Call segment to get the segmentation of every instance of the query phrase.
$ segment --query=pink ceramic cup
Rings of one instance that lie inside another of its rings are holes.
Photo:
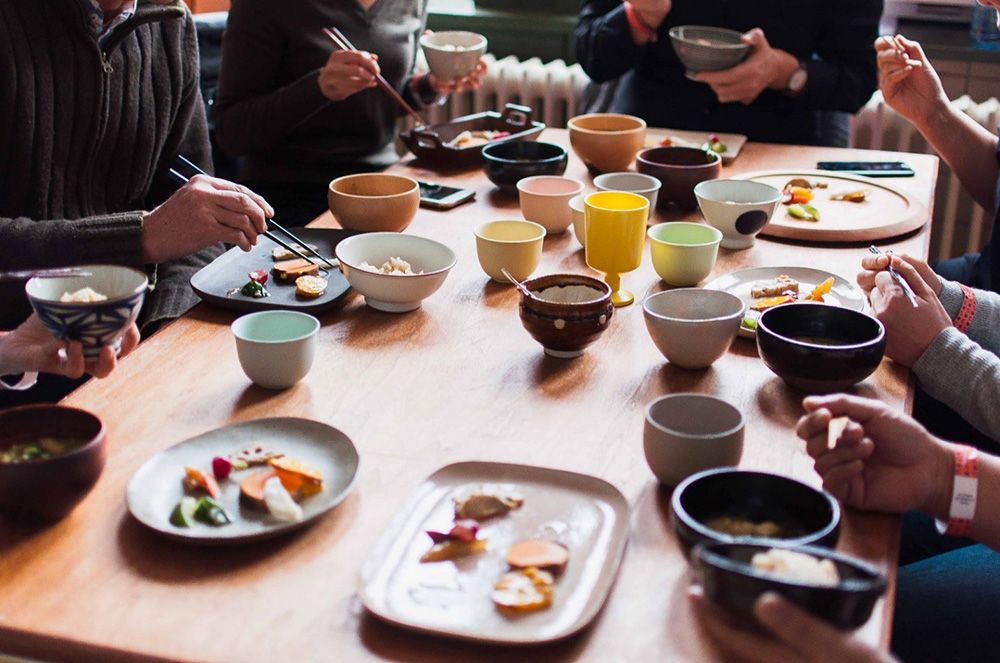
[[[517,183],[521,210],[525,219],[542,225],[548,233],[559,233],[565,231],[572,223],[573,219],[569,201],[583,191],[584,186],[582,182],[568,177],[543,175],[525,178]]]

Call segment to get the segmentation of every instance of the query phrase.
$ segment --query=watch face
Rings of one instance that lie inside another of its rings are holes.
[[[807,82],[808,74],[805,68],[799,68],[790,76],[788,83],[788,89],[792,92],[799,92],[803,90]]]

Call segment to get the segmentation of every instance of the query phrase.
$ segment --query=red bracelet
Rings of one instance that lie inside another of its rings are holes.
[[[975,448],[956,444],[953,448],[955,471],[952,499],[949,511],[949,519],[946,523],[939,520],[937,524],[940,533],[952,536],[968,536],[975,514],[979,473],[980,469],[978,452]]]
[[[976,312],[976,298],[974,290],[966,285],[960,284],[963,294],[963,300],[959,311],[954,321],[954,325],[960,332],[966,333],[972,322]]]
[[[626,17],[631,27],[641,34],[648,38],[652,42],[657,42],[657,31],[645,22],[638,14],[633,6],[630,2],[624,2]]]

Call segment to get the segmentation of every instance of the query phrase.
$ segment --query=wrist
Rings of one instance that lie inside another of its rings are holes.
[[[939,520],[948,520],[950,512],[955,473],[954,445],[935,440],[930,462],[931,487],[921,510]]]
[[[782,90],[787,90],[792,76],[801,66],[800,62],[796,57],[785,51],[778,49],[772,49],[773,62],[772,67],[774,74],[768,86],[769,89]]]
[[[651,23],[649,18],[645,16],[633,5],[629,2],[625,2],[624,7],[626,18],[633,36],[634,41],[639,45],[658,41],[657,27],[662,20],[654,21],[655,25]]]

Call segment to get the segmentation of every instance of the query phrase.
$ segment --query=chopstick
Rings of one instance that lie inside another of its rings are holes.
[[[887,268],[894,281],[903,289],[904,293],[914,308],[918,307],[916,296],[909,284],[891,267],[891,257],[890,262]],[[875,245],[871,245],[868,250],[873,254],[880,255],[884,254]]]
[[[418,122],[417,126],[426,126],[426,122],[399,94],[384,78],[381,74],[377,74],[376,79],[379,87],[388,94],[412,117]],[[325,35],[338,47],[343,50],[356,52],[357,50],[346,37],[335,27],[331,29],[324,27],[322,29]]]
[[[313,259],[307,256],[269,231],[264,231],[262,235],[313,265],[317,264]],[[335,269],[334,265],[320,254],[311,249],[303,242],[273,221],[273,219],[268,219],[270,224],[284,233],[304,248],[315,254],[332,268]],[[169,175],[176,183],[181,184],[187,183],[188,178],[172,167],[169,171]],[[182,157],[178,157],[200,174],[206,174],[201,169]]]
[[[832,451],[836,446],[839,439],[843,433],[850,420],[845,416],[832,418],[828,426],[827,448]]]
[[[51,269],[28,270],[0,271],[0,281],[15,280],[26,280],[34,277],[45,278],[68,277],[82,277],[91,276],[92,272],[83,271],[77,268],[53,268]]]

